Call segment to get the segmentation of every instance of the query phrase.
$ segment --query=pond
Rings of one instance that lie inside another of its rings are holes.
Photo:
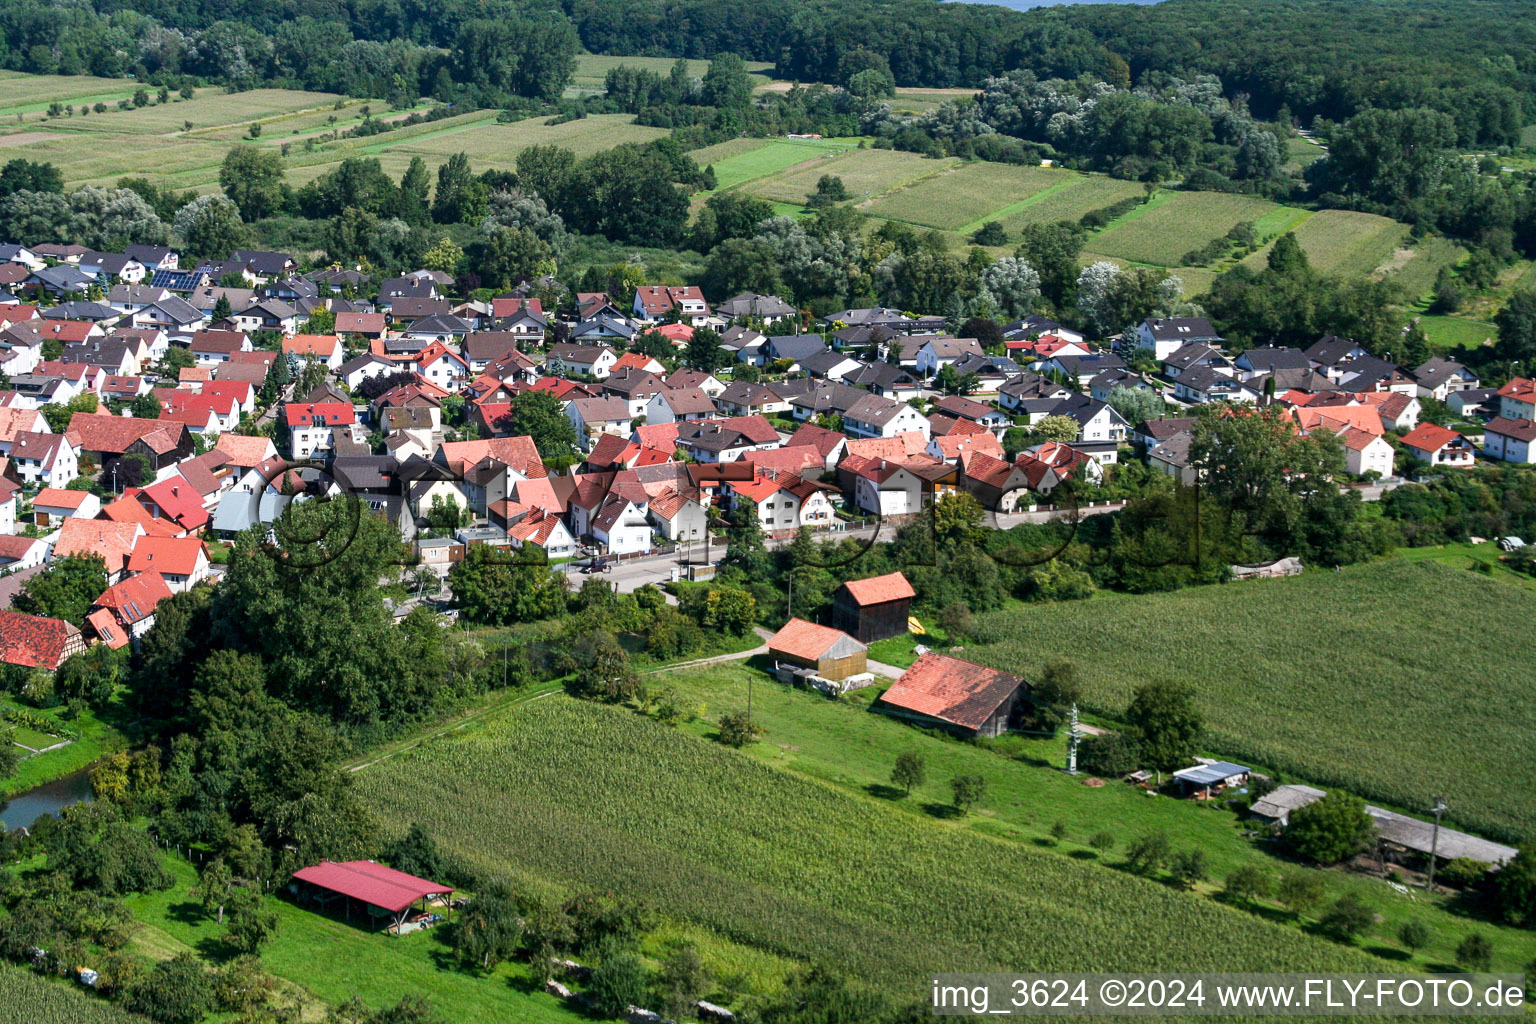
[[[88,770],[82,769],[13,797],[0,808],[0,825],[7,829],[30,826],[41,817],[54,814],[63,808],[81,802],[93,801],[93,795]]]

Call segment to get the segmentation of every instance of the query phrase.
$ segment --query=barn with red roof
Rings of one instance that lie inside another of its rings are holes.
[[[907,632],[909,627],[910,607],[915,591],[902,573],[898,572],[844,583],[833,595],[833,625],[864,643],[868,643]]]
[[[876,709],[927,727],[943,729],[967,738],[1003,735],[1028,701],[1029,686],[1023,679],[1013,674],[930,652],[922,655],[874,705]]]

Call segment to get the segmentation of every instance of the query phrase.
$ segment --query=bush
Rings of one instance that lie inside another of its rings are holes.
[[[1304,871],[1297,871],[1285,875],[1280,882],[1276,892],[1279,902],[1290,910],[1299,918],[1303,913],[1316,907],[1322,900],[1324,893],[1323,881],[1313,873]]]
[[[735,748],[742,748],[757,740],[764,731],[763,727],[752,721],[745,712],[738,711],[727,713],[721,717],[719,725],[719,736],[722,743]]]
[[[1246,865],[1231,872],[1225,881],[1224,892],[1231,899],[1245,903],[1250,903],[1268,896],[1271,890],[1270,878],[1266,872],[1254,865]]]
[[[1374,922],[1374,910],[1353,893],[1345,893],[1327,911],[1320,920],[1321,926],[1325,932],[1341,941],[1351,942],[1356,938],[1366,933]]]
[[[649,985],[648,974],[643,962],[637,954],[626,950],[609,956],[592,972],[585,994],[591,999],[593,1007],[605,1018],[623,1017],[628,1006],[640,1004],[645,1000]]]
[[[1446,884],[1461,888],[1467,888],[1479,885],[1487,876],[1490,865],[1471,858],[1453,858],[1437,874],[1437,878]]]
[[[1412,919],[1403,923],[1398,930],[1398,937],[1403,946],[1415,952],[1427,946],[1432,938],[1432,931],[1422,920]]]
[[[1171,852],[1169,838],[1161,832],[1151,832],[1143,835],[1132,841],[1127,850],[1127,859],[1126,864],[1129,869],[1140,874],[1150,874],[1164,866],[1167,862]]]
[[[1365,811],[1363,801],[1353,796],[1334,789],[1321,799],[1291,812],[1285,832],[1286,841],[1300,855],[1321,864],[1330,865],[1347,859],[1364,849],[1376,830],[1374,824]]]
[[[1079,749],[1079,764],[1083,769],[1096,775],[1112,778],[1119,778],[1136,770],[1139,765],[1139,752],[1136,742],[1123,734],[1109,733],[1088,737],[1081,742]]]
[[[1201,848],[1190,848],[1174,854],[1169,860],[1169,870],[1174,879],[1182,888],[1193,889],[1197,883],[1206,879],[1208,875],[1206,854]]]
[[[953,805],[961,814],[965,814],[985,797],[986,789],[986,779],[979,775],[961,775],[955,777],[951,782]]]
[[[1455,957],[1457,964],[1471,971],[1487,972],[1491,966],[1493,947],[1491,941],[1481,933],[1471,933],[1459,944],[1455,952]]]
[[[1000,222],[994,221],[988,221],[979,228],[972,236],[972,242],[977,245],[986,246],[999,246],[1007,244],[1008,238],[1006,231]]]
[[[1101,830],[1094,833],[1089,840],[1089,845],[1101,854],[1105,854],[1113,850],[1117,843],[1115,836],[1107,830]]]
[[[209,977],[197,957],[189,952],[183,952],[171,959],[160,963],[132,984],[124,1000],[124,1007],[163,1024],[196,1024],[213,1006],[213,989]]]

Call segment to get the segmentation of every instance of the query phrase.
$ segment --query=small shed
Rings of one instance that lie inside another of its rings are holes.
[[[875,709],[932,728],[940,728],[967,738],[1001,735],[1015,723],[1027,698],[1029,686],[1022,678],[1009,673],[931,652],[922,655],[874,705]]]
[[[833,625],[858,640],[867,643],[907,632],[911,602],[916,592],[902,573],[898,571],[880,576],[846,582],[835,591],[833,599]]]
[[[1200,764],[1174,772],[1173,779],[1187,795],[1192,793],[1202,794],[1208,799],[1213,791],[1218,791],[1226,786],[1241,784],[1246,781],[1251,770],[1247,767],[1223,761]]]
[[[769,652],[774,659],[782,682],[799,681],[840,692],[873,681],[867,670],[867,647],[844,632],[792,617],[768,642]],[[822,684],[837,684],[830,687]]]
[[[1288,824],[1289,814],[1324,797],[1325,791],[1310,786],[1294,784],[1277,787],[1263,797],[1254,801],[1250,808],[1250,815],[1259,820],[1282,827]]]

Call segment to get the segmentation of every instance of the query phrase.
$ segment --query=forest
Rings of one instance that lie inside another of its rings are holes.
[[[473,0],[414,6],[394,0],[168,0],[101,0],[89,6],[50,0],[18,0],[0,9],[0,66],[32,72],[262,82],[415,97],[459,91],[551,98],[567,83],[576,46],[595,52],[710,59],[724,51],[774,63],[779,79],[842,84],[877,57],[902,87],[981,87],[987,78],[1025,67],[1044,78],[1090,77],[1125,86],[1151,72],[1216,75],[1267,120],[1285,109],[1299,119],[1343,120],[1363,109],[1429,108],[1451,116],[1463,144],[1508,144],[1531,103],[1536,32],[1515,0],[1393,0],[1365,5],[1344,0],[1272,0],[1268,17],[1257,20],[1239,0],[1174,0],[1153,6],[1090,5],[1017,12],[994,6],[905,0],[895,4],[794,0],[768,5],[732,0],[566,0]]]

